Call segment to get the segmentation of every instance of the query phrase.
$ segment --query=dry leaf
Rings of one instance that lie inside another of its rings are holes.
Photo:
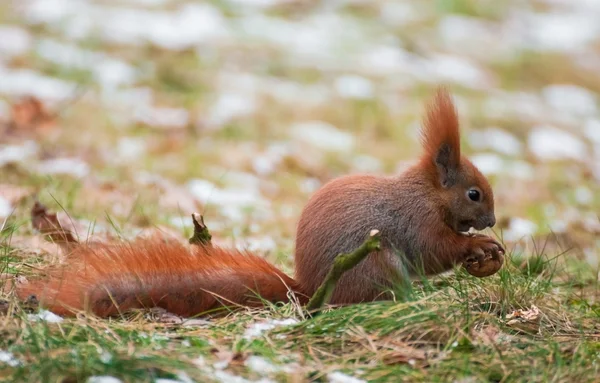
[[[49,112],[41,101],[34,97],[27,97],[15,103],[11,106],[11,119],[9,125],[11,130],[24,131],[34,131],[47,130],[53,128],[56,124],[55,117]]]
[[[397,347],[391,352],[387,354],[383,357],[383,362],[388,365],[393,364],[408,364],[414,366],[424,367],[428,365],[426,351],[412,347],[408,345]]]
[[[534,332],[538,330],[541,317],[541,313],[538,307],[533,304],[530,309],[526,310],[516,310],[506,316],[506,324],[511,327],[528,332]]]
[[[481,328],[471,330],[471,335],[473,339],[474,343],[490,346],[494,344],[509,343],[513,340],[514,337],[501,331],[498,327],[491,325],[486,325]]]
[[[56,213],[49,213],[46,207],[37,201],[31,211],[32,224],[35,229],[46,235],[55,243],[59,244],[65,251],[69,252],[74,246],[78,245],[78,242],[73,233],[69,230],[64,229],[62,224],[58,220]]]

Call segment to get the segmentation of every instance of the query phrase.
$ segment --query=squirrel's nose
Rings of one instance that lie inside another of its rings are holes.
[[[491,228],[496,224],[496,220],[495,215],[491,215],[488,219],[487,226]]]

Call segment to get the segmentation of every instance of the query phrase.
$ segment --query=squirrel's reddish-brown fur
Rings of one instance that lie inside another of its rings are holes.
[[[190,316],[223,306],[260,306],[264,303],[259,298],[273,302],[288,301],[288,292],[296,293],[302,303],[303,298],[294,280],[259,256],[246,252],[210,246],[198,245],[187,247],[180,242],[158,239],[139,239],[130,243],[83,245],[69,256],[68,264],[49,270],[47,279],[26,284],[17,290],[19,298],[24,299],[34,294],[43,306],[60,315],[70,315],[76,310],[87,309],[100,317],[112,316],[133,308],[159,307],[177,315]]]
[[[450,96],[445,90],[440,89],[429,106],[422,131],[423,154],[418,162],[402,174],[390,177],[380,177],[369,175],[352,175],[333,180],[316,192],[305,207],[298,223],[295,254],[296,268],[294,280],[258,256],[233,250],[207,246],[192,247],[191,251],[179,243],[154,240],[139,240],[131,243],[81,247],[63,266],[50,271],[49,277],[20,288],[18,294],[22,299],[34,293],[43,305],[60,314],[68,314],[75,310],[88,309],[100,316],[108,316],[133,308],[159,307],[183,316],[192,316],[223,305],[261,305],[259,297],[270,302],[289,301],[289,291],[299,294],[301,302],[314,293],[325,278],[337,255],[350,252],[359,247],[371,230],[379,230],[381,237],[381,250],[371,254],[357,266],[342,276],[329,302],[336,304],[354,303],[392,297],[387,291],[398,281],[418,273],[435,274],[451,269],[454,265],[463,264],[472,275],[487,276],[497,271],[502,265],[502,246],[492,238],[482,235],[464,235],[472,227],[480,230],[495,224],[493,192],[486,179],[468,159],[461,155],[458,117]],[[482,267],[487,256],[492,256],[492,263]]]

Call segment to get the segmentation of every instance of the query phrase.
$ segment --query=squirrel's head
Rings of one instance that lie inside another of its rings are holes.
[[[461,155],[459,125],[456,109],[448,92],[440,87],[428,108],[422,131],[422,139],[424,151],[421,161],[436,189],[436,195],[440,198],[439,202],[443,205],[446,223],[456,231],[465,232],[472,227],[479,231],[495,225],[494,198],[492,190],[485,176],[466,158]]]

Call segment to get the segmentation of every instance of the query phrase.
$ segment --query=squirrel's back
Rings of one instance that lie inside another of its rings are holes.
[[[341,253],[348,253],[360,246],[372,229],[380,230],[383,250],[369,256],[355,268],[344,274],[332,296],[331,303],[340,304],[388,298],[384,291],[400,278],[400,269],[403,265],[398,251],[410,260],[426,228],[418,224],[438,213],[432,203],[432,197],[424,194],[429,190],[426,179],[418,174],[418,169],[412,168],[402,175],[393,177],[381,177],[369,175],[354,175],[341,177],[326,184],[312,196],[303,211],[298,224],[295,250],[296,280],[307,294],[312,294],[323,281],[336,256]]]

